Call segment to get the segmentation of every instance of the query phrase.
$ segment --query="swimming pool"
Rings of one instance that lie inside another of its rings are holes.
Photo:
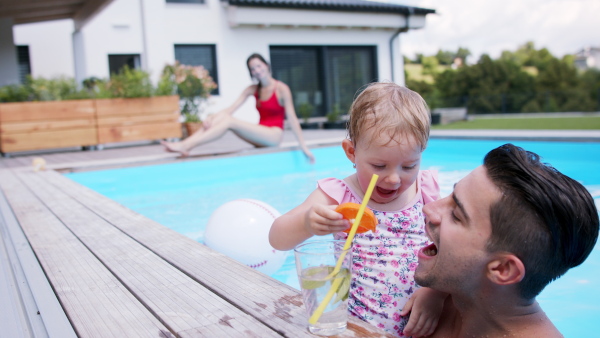
[[[242,198],[257,199],[270,205],[283,214],[300,203],[314,190],[317,180],[326,177],[345,177],[355,172],[340,146],[312,149],[318,161],[314,166],[307,164],[301,152],[278,152],[259,155],[230,157],[207,160],[89,172],[66,174],[70,178],[178,232],[202,242],[204,227],[214,209],[229,201]],[[549,316],[565,336],[595,336],[600,326],[596,320],[600,307],[600,246],[598,244],[587,261],[547,287],[538,299]],[[512,143],[537,153],[562,172],[582,182],[591,192],[600,208],[600,143],[572,143],[519,141]],[[481,163],[484,155],[493,148],[508,141],[481,141],[432,139],[423,156],[422,169],[439,169],[442,195],[450,194],[453,184]],[[272,276],[296,288],[297,283],[293,258],[290,254],[284,266]]]

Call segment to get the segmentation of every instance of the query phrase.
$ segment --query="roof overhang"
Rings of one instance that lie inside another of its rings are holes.
[[[73,19],[75,23],[75,28],[78,29],[82,27],[96,14],[114,0],[0,0],[0,18],[7,18],[12,19],[13,25],[63,19]]]
[[[371,29],[394,30],[401,28],[405,30],[423,28],[425,24],[425,15],[435,13],[435,10],[401,5],[358,0],[222,0],[223,4],[226,8],[230,27],[254,27],[332,29]]]

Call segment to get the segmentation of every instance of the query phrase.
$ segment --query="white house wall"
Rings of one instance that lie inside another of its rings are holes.
[[[15,26],[13,30],[15,41],[15,45],[28,45],[30,58],[31,74],[34,77],[54,78],[59,76],[74,77],[74,60],[72,39],[73,27],[73,21],[69,19],[59,20],[19,25]]]
[[[114,0],[80,31],[73,34],[60,31],[60,38],[75,43],[75,54],[85,59],[77,64],[77,80],[93,76],[101,78],[109,78],[108,54],[140,54],[142,67],[150,73],[153,80],[157,80],[165,64],[174,62],[174,44],[214,44],[216,49],[219,89],[219,95],[213,97],[208,112],[215,112],[231,104],[251,81],[245,63],[248,56],[256,51],[269,59],[269,46],[298,45],[345,45],[376,46],[379,80],[391,80],[390,51],[390,39],[398,29],[406,25],[404,16],[400,15],[368,13],[282,9],[237,8],[232,18],[232,7],[225,5],[220,0],[207,0],[207,4],[168,4],[163,0]],[[43,40],[53,41],[59,37],[47,26],[44,31],[38,32],[37,39],[16,42],[30,45],[34,74],[56,74],[57,68],[41,62],[37,57],[40,52],[36,46]],[[72,57],[74,47],[64,48],[62,55],[53,55],[51,59],[70,63],[70,69],[59,68],[63,74],[72,76],[75,66]],[[250,121],[258,121],[258,115],[253,106],[255,100],[249,100],[235,116]],[[409,26],[418,27],[424,23],[424,16],[411,18]],[[394,54],[401,67],[400,51]],[[396,82],[403,83],[402,78],[395,76]],[[15,31],[23,30],[21,26],[16,26]],[[232,20],[237,22],[232,28]]]

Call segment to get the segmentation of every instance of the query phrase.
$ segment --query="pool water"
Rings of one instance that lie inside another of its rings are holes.
[[[205,225],[214,210],[228,201],[244,198],[260,200],[272,206],[281,213],[285,213],[302,202],[316,188],[316,180],[327,177],[344,178],[355,171],[343,152],[341,146],[312,149],[317,161],[315,165],[308,164],[300,151],[277,152],[259,155],[230,157],[159,165],[66,174],[69,178],[98,192],[145,216],[202,243]],[[596,319],[600,311],[600,246],[598,244],[588,259],[579,267],[572,269],[564,276],[549,285],[538,298],[547,314],[566,337],[577,336],[596,336],[600,325]],[[435,169],[439,171],[441,195],[445,196],[450,193],[454,184],[480,164],[488,151],[508,141],[497,140],[455,140],[433,139],[424,154],[421,169]],[[539,154],[543,159],[565,174],[583,183],[595,198],[596,204],[600,209],[600,143],[592,143],[513,141],[512,143]],[[282,267],[271,276],[298,289],[294,260],[291,252]]]

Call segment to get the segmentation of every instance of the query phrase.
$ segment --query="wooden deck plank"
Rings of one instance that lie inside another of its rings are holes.
[[[305,325],[307,318],[299,291],[246,266],[199,243],[142,216],[91,190],[55,173],[44,174],[45,181],[58,187],[67,194],[75,198],[80,202],[167,261],[233,304],[237,305],[246,312],[252,314],[285,336],[312,336],[307,332],[297,330]],[[341,336],[356,337],[383,337],[387,336],[383,331],[379,331],[370,325],[355,318],[350,318],[352,330],[348,330]]]
[[[55,172],[43,172],[21,171],[18,176],[74,234],[113,274],[175,334],[209,326],[218,329],[217,336],[241,336],[250,333],[263,337],[278,336],[278,334],[216,295],[129,237],[71,197],[62,192],[59,188],[45,183],[48,176],[57,176]]]
[[[56,293],[61,294],[60,301],[78,335],[84,337],[105,337],[143,335],[154,336],[162,332],[168,333],[167,329],[142,306],[135,298],[105,267],[64,225],[50,210],[46,208],[28,188],[24,187],[16,176],[5,170],[0,178],[0,184],[14,213],[27,237]]]

